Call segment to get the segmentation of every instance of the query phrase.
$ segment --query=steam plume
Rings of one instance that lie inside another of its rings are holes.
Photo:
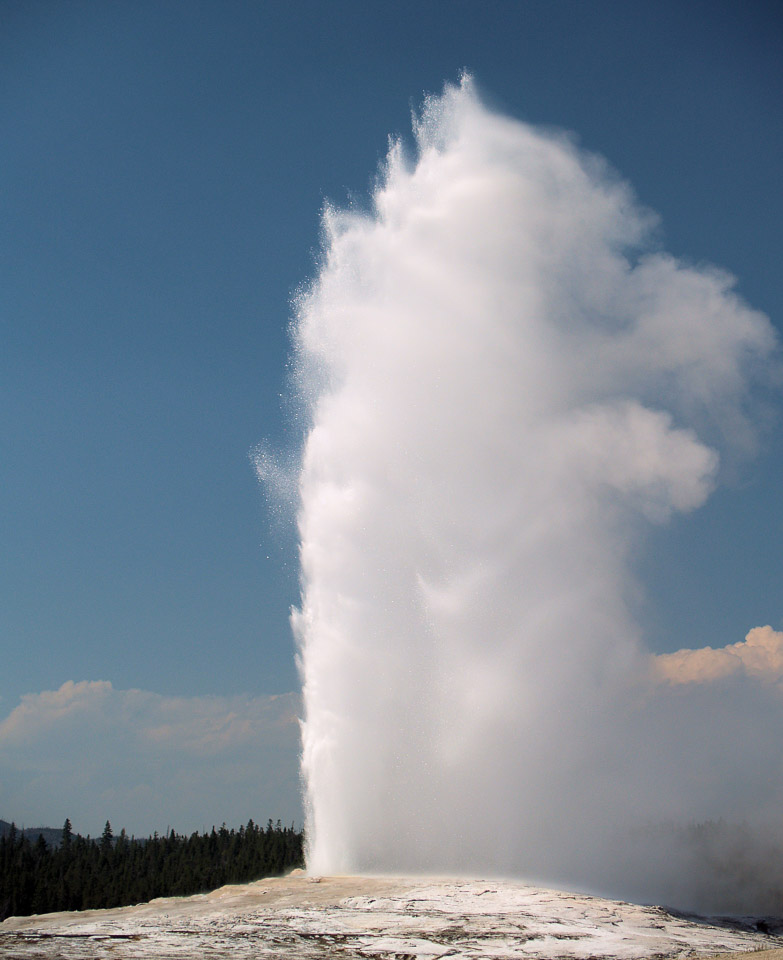
[[[659,862],[638,884],[639,868],[660,843],[633,845],[650,823],[722,816],[737,792],[724,788],[745,769],[733,753],[716,761],[717,740],[698,720],[702,708],[654,680],[630,606],[636,588],[628,566],[646,525],[701,506],[719,478],[719,453],[749,442],[749,380],[775,345],[771,325],[732,292],[733,278],[718,269],[689,267],[649,245],[655,217],[636,203],[628,186],[566,138],[488,111],[468,78],[426,101],[414,124],[416,155],[393,143],[368,212],[326,210],[321,271],[299,303],[295,334],[298,382],[310,419],[299,474],[302,601],[293,618],[304,688],[303,762],[310,869],[318,873],[375,871],[490,872],[566,881],[633,895],[665,896],[679,867]]]

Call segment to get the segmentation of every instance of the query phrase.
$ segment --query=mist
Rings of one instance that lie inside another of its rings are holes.
[[[649,527],[701,507],[722,477],[723,466],[751,453],[756,443],[756,392],[776,347],[772,325],[734,292],[734,278],[719,268],[682,264],[659,247],[657,219],[603,160],[580,149],[569,135],[538,129],[486,108],[467,77],[427,101],[413,119],[415,147],[392,142],[367,210],[326,208],[319,273],[299,297],[293,328],[296,387],[307,423],[297,478],[302,601],[293,615],[304,699],[302,754],[309,870],[314,873],[410,872],[509,875],[697,909],[762,908],[775,893],[765,880],[765,854],[779,839],[783,783],[773,729],[783,716],[780,686],[743,669],[680,675],[649,652],[635,614],[641,588],[633,573]],[[761,851],[753,878],[717,886],[708,876],[716,852],[735,848],[737,822]],[[692,825],[713,823],[708,844]]]

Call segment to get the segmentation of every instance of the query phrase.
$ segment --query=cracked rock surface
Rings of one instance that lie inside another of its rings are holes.
[[[0,958],[38,958],[72,960],[167,958],[265,958],[306,960],[313,958],[392,960],[432,960],[449,957],[458,960],[555,960],[561,958],[585,960],[686,957],[783,947],[783,938],[706,920],[692,920],[670,914],[660,907],[647,907],[527,885],[520,881],[369,877],[333,877],[317,879],[295,875],[224,887],[208,894],[158,900],[132,907],[9,918],[0,925]]]

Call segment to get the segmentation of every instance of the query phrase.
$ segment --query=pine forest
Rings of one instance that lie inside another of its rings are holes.
[[[60,844],[48,844],[42,835],[33,841],[13,826],[0,840],[0,918],[58,911],[108,908],[145,902],[156,897],[189,895],[208,891],[229,883],[241,883],[280,874],[303,864],[303,832],[269,820],[265,829],[250,821],[238,830],[222,827],[184,837],[171,830],[170,834],[141,839],[128,837],[123,829],[116,837],[108,821],[99,840],[72,833],[70,820],[65,821]]]

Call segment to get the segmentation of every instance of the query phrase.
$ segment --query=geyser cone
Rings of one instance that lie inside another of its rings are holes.
[[[747,433],[745,368],[772,348],[769,322],[738,301],[725,274],[685,267],[662,253],[640,255],[654,218],[636,205],[628,188],[567,140],[488,111],[467,79],[427,102],[415,124],[416,156],[392,146],[369,213],[325,211],[323,266],[299,305],[295,330],[298,382],[310,416],[299,476],[302,602],[294,617],[304,689],[303,770],[306,786],[310,869],[318,873],[421,870],[509,873],[580,882],[610,875],[622,858],[607,853],[607,839],[651,818],[699,814],[700,794],[681,755],[660,757],[669,711],[650,727],[647,659],[628,605],[635,589],[627,561],[644,525],[702,505],[717,478],[718,446]]]

